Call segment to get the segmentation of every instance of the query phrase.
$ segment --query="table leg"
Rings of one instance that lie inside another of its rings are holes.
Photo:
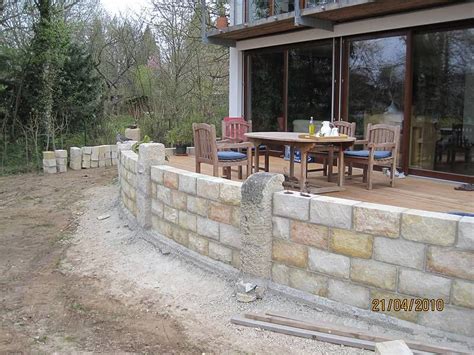
[[[339,153],[338,151],[339,156],[338,163],[338,185],[339,187],[343,187],[344,185],[345,171],[344,158],[344,147],[342,143],[339,147]]]
[[[301,153],[301,163],[300,182],[300,191],[304,191],[306,187],[307,173],[307,161],[308,151],[304,149],[300,149]]]
[[[255,163],[254,172],[257,173],[259,172],[259,142],[255,143]]]
[[[295,147],[292,145],[290,145],[290,168],[289,175],[290,181],[292,181],[294,176],[294,159]]]

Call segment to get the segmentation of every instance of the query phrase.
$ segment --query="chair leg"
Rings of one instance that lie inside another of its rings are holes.
[[[269,172],[269,155],[268,146],[265,151],[265,172]]]
[[[196,164],[195,169],[196,173],[201,173],[201,164],[200,162],[196,162]]]
[[[243,168],[241,164],[238,168],[238,179],[242,180],[243,176]]]
[[[367,166],[364,166],[363,169],[363,183],[366,183],[367,181]]]
[[[370,190],[372,189],[372,185],[373,169],[373,164],[371,164],[370,161],[367,170],[367,189]]]
[[[395,162],[393,162],[392,165],[390,175],[390,179],[391,187],[395,187],[395,173],[396,169]]]
[[[327,158],[324,158],[323,161],[323,176],[327,176],[328,174],[328,162]]]
[[[334,158],[334,153],[333,149],[330,149],[328,153],[327,166],[328,171],[327,175],[328,177],[328,181],[331,181],[332,179],[333,172]]]
[[[353,170],[352,172],[353,168],[353,164],[351,162],[348,167],[348,175],[351,176],[352,176]]]

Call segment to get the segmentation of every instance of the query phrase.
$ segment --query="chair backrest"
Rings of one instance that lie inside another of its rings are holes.
[[[367,126],[367,133],[366,138],[369,143],[395,143],[395,154],[398,153],[400,137],[400,126],[395,126],[384,124],[377,124],[373,125],[369,123]],[[384,148],[381,150],[391,150],[391,148]]]
[[[195,156],[197,161],[210,163],[217,162],[217,154],[216,133],[215,126],[203,123],[193,123],[193,131],[195,151]]]
[[[332,124],[337,128],[339,133],[347,135],[349,137],[355,137],[356,124],[355,122],[349,123],[351,122],[341,121],[334,121]]]
[[[242,117],[226,117],[222,122],[222,140],[229,140],[233,142],[242,142],[246,141],[245,133],[252,132],[252,121],[247,121]]]

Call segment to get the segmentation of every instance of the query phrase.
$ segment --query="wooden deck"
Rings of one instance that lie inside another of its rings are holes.
[[[411,176],[404,179],[397,179],[395,188],[389,187],[388,178],[379,173],[375,172],[373,190],[367,190],[361,178],[346,179],[345,191],[331,193],[326,195],[335,197],[346,198],[360,201],[384,204],[408,208],[442,212],[450,212],[454,211],[474,213],[474,192],[462,191],[457,191],[453,188],[459,184],[446,181],[441,181]],[[195,171],[194,156],[179,157],[170,156],[170,165],[189,171]],[[289,162],[281,158],[270,157],[270,172],[282,173],[284,169],[288,170]],[[320,185],[328,184],[326,179],[321,172],[309,173],[309,179]],[[212,165],[202,164],[202,173],[212,175]],[[237,180],[237,171],[232,170],[232,179]],[[299,164],[295,165],[295,174],[299,175]],[[317,168],[316,164],[309,164],[310,169]],[[354,174],[361,174],[355,168]]]

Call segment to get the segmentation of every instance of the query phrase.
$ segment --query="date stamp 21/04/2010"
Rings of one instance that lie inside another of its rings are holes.
[[[443,311],[445,305],[443,299],[430,299],[426,298],[422,299],[410,298],[412,299],[405,298],[403,299],[396,298],[392,299],[372,299],[371,310],[375,312],[406,311],[410,312],[413,311],[418,312],[439,311]]]

